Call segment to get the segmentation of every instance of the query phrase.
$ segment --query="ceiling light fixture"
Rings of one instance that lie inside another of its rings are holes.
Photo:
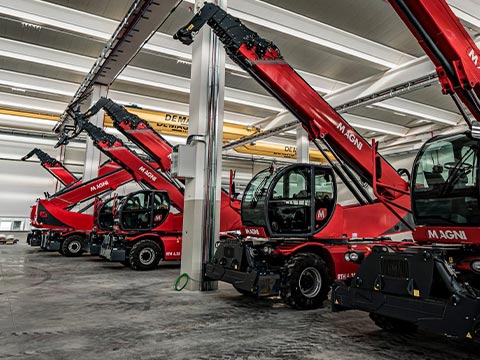
[[[35,30],[41,30],[42,28],[42,26],[35,24],[34,24],[27,22],[22,22],[22,27]]]
[[[179,64],[181,64],[191,66],[191,62],[186,60],[178,59],[177,59],[176,63]]]
[[[11,90],[17,92],[26,93],[26,90],[21,88],[13,87],[11,87]]]

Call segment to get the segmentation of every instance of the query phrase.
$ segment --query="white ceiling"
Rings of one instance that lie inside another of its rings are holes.
[[[320,93],[335,107],[389,87],[433,73],[434,69],[418,44],[388,3],[382,0],[295,0],[229,0],[230,13],[239,17],[262,36],[276,43],[286,60]],[[74,93],[131,4],[133,0],[49,0],[18,0],[0,2],[0,107],[54,114],[61,114]],[[173,40],[170,36],[192,17],[190,9],[193,1],[184,0],[176,12],[164,25],[113,84],[109,96],[115,100],[157,110],[187,113],[190,76],[189,60],[191,49]],[[440,86],[435,83],[428,87],[366,106],[358,107],[344,115],[367,138],[380,136],[395,151],[405,151],[398,145],[409,144],[410,139],[431,136],[432,131],[443,131],[463,122],[459,114],[449,97],[442,96]],[[235,123],[254,124],[267,117],[275,117],[284,111],[283,107],[257,84],[229,61],[226,66],[225,119]],[[480,34],[480,0],[449,0],[449,3],[473,38]],[[294,140],[292,133],[284,135],[287,143]],[[275,122],[287,121],[289,117],[284,115]]]

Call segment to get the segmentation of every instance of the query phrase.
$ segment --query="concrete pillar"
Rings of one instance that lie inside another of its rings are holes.
[[[219,229],[222,156],[222,137],[224,102],[225,54],[220,42],[213,34],[209,26],[205,25],[195,38],[192,51],[191,82],[190,88],[189,125],[189,136],[195,135],[195,140],[190,143],[195,147],[196,159],[195,177],[185,181],[185,197],[181,273],[187,273],[193,279],[186,288],[190,290],[213,290],[217,288],[217,283],[204,281],[204,264],[210,257],[214,250],[214,245],[218,238]],[[197,0],[195,6],[195,13],[203,6],[205,0]],[[216,5],[226,8],[226,0],[216,0]]]
[[[100,164],[100,157],[101,153],[93,144],[92,140],[88,137],[87,137],[85,153],[85,158],[83,176],[82,178],[84,182],[94,178],[98,176],[98,168]],[[107,96],[108,89],[107,86],[101,85],[94,85],[88,108],[92,106],[103,96]],[[89,120],[93,124],[100,127],[103,127],[104,117],[104,111],[99,111],[96,115],[92,116]]]
[[[309,163],[309,143],[308,134],[301,125],[297,125],[296,143],[297,153],[297,162],[300,163]]]

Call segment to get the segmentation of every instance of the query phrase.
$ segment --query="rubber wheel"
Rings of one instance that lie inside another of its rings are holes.
[[[311,253],[300,253],[291,257],[286,264],[286,271],[280,292],[280,296],[286,304],[296,309],[302,310],[315,309],[321,307],[326,299],[331,286],[331,282],[326,263],[318,255]]]
[[[134,244],[129,254],[129,262],[132,269],[137,270],[143,271],[148,270],[152,270],[156,268],[162,256],[162,249],[155,241],[151,240],[142,240]]]
[[[82,236],[78,235],[71,235],[64,240],[61,246],[61,252],[64,256],[69,257],[75,257],[80,256],[83,252],[83,242],[84,240]]]
[[[417,331],[417,327],[415,324],[397,319],[373,313],[370,313],[369,315],[376,325],[385,331],[401,333],[413,333]]]

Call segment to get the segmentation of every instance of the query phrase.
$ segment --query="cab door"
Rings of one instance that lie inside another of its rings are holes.
[[[313,219],[312,206],[313,202],[312,183],[312,170],[311,166],[301,164],[288,167],[278,174],[270,189],[268,201],[268,224],[272,236],[303,236],[313,234]]]

